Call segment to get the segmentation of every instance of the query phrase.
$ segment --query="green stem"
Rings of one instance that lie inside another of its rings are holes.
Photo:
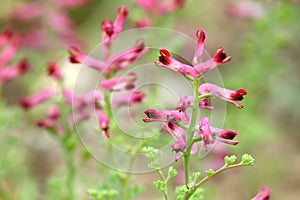
[[[196,192],[199,187],[200,187],[209,180],[213,177],[229,169],[245,166],[249,166],[248,164],[238,163],[238,164],[227,166],[229,165],[224,165],[223,167],[216,171],[211,175],[205,177],[200,181],[192,188],[191,189],[190,191],[186,193],[184,200],[188,200],[194,193],[195,192]]]
[[[157,171],[161,179],[161,181],[162,179],[164,183],[165,181],[166,186],[166,190],[164,191],[162,191],[164,195],[164,199],[167,200],[168,200],[168,194],[167,185],[167,181],[162,172],[160,169],[155,170]]]
[[[122,200],[126,200],[129,199],[128,194],[128,189],[129,191],[128,185],[128,181],[129,181],[131,177],[131,173],[130,173],[132,169],[134,162],[137,156],[137,154],[141,149],[145,143],[146,141],[147,140],[143,140],[137,145],[136,145],[132,152],[131,151],[132,155],[131,158],[130,158],[128,167],[126,176],[125,177],[122,181]]]
[[[189,127],[187,131],[186,138],[186,144],[187,148],[183,155],[184,159],[184,164],[185,178],[185,182],[187,189],[188,187],[189,179],[189,175],[190,157],[190,153],[192,145],[189,145],[192,143],[193,137],[193,130],[195,126],[196,121],[198,112],[198,95],[199,79],[195,79],[193,80],[194,96],[194,100],[192,110],[191,119]]]
[[[75,199],[74,186],[74,182],[76,174],[76,168],[73,161],[73,157],[71,151],[70,151],[64,146],[63,145],[64,157],[66,164],[67,171],[66,186],[68,193],[68,200],[73,200]]]

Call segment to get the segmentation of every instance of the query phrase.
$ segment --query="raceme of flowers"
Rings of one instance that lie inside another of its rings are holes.
[[[175,141],[171,146],[172,150],[176,152],[175,160],[178,160],[178,153],[186,151],[188,146],[192,145],[190,154],[196,154],[200,140],[205,151],[209,151],[209,146],[215,144],[217,141],[232,145],[238,144],[238,141],[233,140],[237,134],[234,130],[225,130],[211,126],[209,118],[205,117],[201,118],[197,124],[192,128],[193,140],[192,144],[187,144],[187,132],[190,128],[186,127],[191,123],[191,116],[187,111],[196,101],[198,108],[202,109],[213,110],[214,108],[210,103],[210,98],[217,98],[228,102],[239,108],[243,108],[243,105],[237,102],[243,100],[243,96],[248,92],[244,89],[232,90],[226,89],[210,83],[203,83],[198,88],[196,96],[191,96],[187,97],[183,95],[181,97],[177,107],[173,110],[161,110],[149,109],[144,112],[148,118],[143,118],[143,122],[161,122],[165,131],[173,137]],[[203,61],[204,42],[206,38],[206,34],[204,30],[196,30],[197,43],[192,61],[192,65],[185,64],[173,58],[168,50],[164,49],[159,50],[160,55],[158,59],[155,63],[158,66],[170,69],[184,76],[192,82],[200,79],[202,75],[221,65],[230,61],[231,57],[226,54],[223,47],[219,48],[214,56],[207,60]]]
[[[69,89],[63,86],[61,93],[65,103],[73,112],[69,114],[68,121],[68,126],[71,127],[76,123],[91,118],[91,109],[94,109],[98,119],[99,128],[106,137],[110,137],[109,126],[110,122],[108,116],[111,109],[123,106],[130,106],[136,103],[141,103],[146,95],[140,90],[134,88],[134,83],[137,79],[137,75],[133,73],[126,74],[118,77],[117,73],[125,69],[131,64],[140,58],[148,49],[144,47],[144,41],[140,38],[133,46],[118,53],[110,56],[108,51],[118,33],[122,32],[123,23],[128,13],[128,9],[124,6],[118,7],[118,14],[116,19],[113,24],[110,20],[104,20],[101,25],[103,31],[102,38],[103,61],[94,58],[81,52],[76,46],[70,46],[68,50],[70,63],[79,64],[101,72],[104,76],[99,85],[102,92],[95,90],[88,93],[82,96],[77,96]],[[49,108],[44,119],[39,120],[37,123],[38,126],[53,131],[57,134],[63,134],[64,128],[60,120],[61,107],[54,106]],[[53,89],[47,88],[21,100],[20,104],[26,111],[49,99],[54,98],[59,95]],[[55,62],[49,62],[46,68],[49,76],[61,83],[63,80],[63,76],[61,70]],[[110,99],[110,95],[113,90],[115,92],[124,91],[118,95],[115,95],[113,99]]]

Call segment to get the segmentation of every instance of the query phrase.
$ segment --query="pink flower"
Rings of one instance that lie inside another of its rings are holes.
[[[60,0],[56,0],[56,3],[58,7],[65,8],[69,8],[80,7],[85,5],[90,1],[88,0],[66,0],[62,1]]]
[[[0,35],[0,46],[1,46],[12,38],[13,34],[13,32],[11,30],[7,29],[3,31]]]
[[[111,103],[111,107],[114,108],[118,107],[119,106],[130,106],[134,104],[135,103],[141,103],[143,100],[145,96],[144,92],[143,94],[139,89],[136,89],[129,93],[127,93],[116,96],[113,97]]]
[[[30,67],[26,59],[24,57],[18,64],[14,66],[8,66],[1,70],[0,71],[0,84],[1,84],[8,81],[12,80],[29,71],[30,69]]]
[[[204,98],[200,100],[199,103],[199,108],[204,108],[208,110],[213,110],[214,108],[215,107],[211,106],[210,101],[206,98]]]
[[[198,71],[200,73],[206,73],[210,71],[216,67],[230,61],[231,59],[231,57],[226,55],[226,54],[223,47],[220,47],[215,55],[211,58],[205,61],[194,66]]]
[[[80,52],[79,49],[74,46],[70,46],[68,51],[69,51],[70,56],[69,61],[72,63],[79,63],[91,68],[102,71],[104,74],[113,73],[124,69],[130,65],[132,63],[140,58],[144,53],[148,51],[148,48],[145,48],[144,44],[144,40],[138,40],[134,46],[129,48],[110,57],[108,59],[106,63],[91,57]]]
[[[90,118],[91,113],[91,109],[95,109],[97,110],[101,108],[98,104],[98,101],[103,101],[103,97],[101,93],[98,91],[92,91],[84,95],[79,97],[74,95],[72,91],[64,87],[62,92],[66,103],[67,104],[71,106],[72,106],[72,110],[73,112],[71,117],[70,115],[69,121],[70,125],[72,125],[76,122],[82,121]]]
[[[137,60],[145,53],[149,50],[145,47],[143,38],[138,40],[136,41],[135,45],[108,58],[107,63],[107,67],[104,72],[105,74],[110,73],[112,73],[120,71],[126,68],[131,64]]]
[[[23,4],[16,9],[14,11],[12,14],[12,18],[13,20],[24,21],[28,21],[39,18],[43,15],[43,10],[42,5],[38,2],[29,2]]]
[[[97,101],[103,101],[103,95],[98,91],[92,91],[80,97],[74,95],[72,91],[64,87],[62,92],[65,100],[68,105],[72,106],[75,110],[80,112],[81,111],[85,110],[85,109],[90,107],[94,108],[97,107]]]
[[[196,33],[196,37],[198,38],[196,47],[193,59],[193,65],[196,65],[197,64],[202,60],[203,56],[204,46],[204,42],[206,38],[206,34],[204,30],[197,30]]]
[[[121,77],[114,77],[109,79],[103,80],[102,80],[100,84],[100,88],[104,90],[108,90],[119,91],[125,89],[125,90],[129,90],[133,88],[134,88],[134,82],[136,81],[137,77],[135,73],[130,73]]]
[[[110,137],[110,133],[108,132],[109,126],[109,121],[108,119],[104,114],[102,110],[97,110],[97,113],[99,125],[100,128],[104,133],[106,137]]]
[[[170,1],[152,0],[135,0],[135,3],[143,9],[158,16],[163,15],[181,7],[182,7],[184,0],[174,0]]]
[[[243,100],[243,96],[247,94],[247,91],[244,89],[235,90],[231,90],[219,87],[213,84],[209,83],[205,83],[201,85],[198,90],[200,94],[206,94],[210,93],[213,97],[221,99],[227,101],[235,106],[239,108],[243,108],[244,107],[243,105],[236,102],[234,101],[239,101]]]
[[[173,123],[172,122],[168,122],[163,124],[164,130],[168,133],[174,138],[175,142],[171,145],[172,151],[175,151],[176,153],[175,157],[174,158],[176,162],[179,158],[178,152],[184,152],[184,151],[186,148],[186,131],[181,128]],[[191,154],[195,154],[197,151],[197,144],[192,145]]]
[[[198,78],[200,75],[200,73],[193,67],[182,63],[171,57],[170,53],[165,49],[160,49],[160,51],[159,62],[155,62],[156,65],[163,67],[168,68],[179,73],[180,74],[184,75],[186,74],[194,78]]]
[[[163,124],[164,130],[168,133],[174,138],[175,142],[171,145],[172,151],[175,151],[176,153],[175,157],[174,158],[176,162],[179,158],[178,153],[184,151],[186,147],[186,132],[182,129],[176,125],[170,122]]]
[[[223,143],[234,145],[238,144],[238,141],[231,141],[229,140],[233,140],[237,134],[235,131],[231,130],[225,130],[213,127],[210,126],[210,122],[208,118],[207,117],[203,117],[199,122],[199,126],[198,130],[195,134],[194,137],[201,137],[201,141],[203,146],[204,151],[208,151],[208,145],[213,144],[217,141],[219,141]]]
[[[203,30],[197,30],[196,32],[196,36],[198,39],[193,59],[192,60],[192,65],[189,65],[182,63],[171,57],[170,53],[165,49],[161,49],[160,52],[159,61],[154,63],[156,64],[156,65],[168,68],[179,73],[179,74],[186,75],[190,76],[192,78],[196,78],[200,77],[201,74],[206,73],[210,71],[216,67],[225,63],[231,60],[231,57],[226,55],[226,53],[224,53],[224,48],[220,47],[215,55],[211,58],[203,62],[201,62],[201,61],[203,57],[204,46],[204,42],[206,37],[205,31]]]
[[[262,188],[256,196],[251,199],[252,200],[269,200],[270,198],[271,193],[272,191],[268,188]]]
[[[59,80],[63,78],[62,77],[61,71],[55,62],[49,62],[47,65],[47,71],[49,76]]]
[[[37,124],[38,127],[47,129],[52,130],[57,134],[61,135],[63,132],[63,130],[60,124],[59,125],[58,119],[60,116],[60,112],[57,107],[50,107],[47,113],[46,118],[38,121]]]
[[[181,95],[180,98],[178,105],[178,106],[175,108],[181,112],[185,112],[188,107],[190,107],[194,100],[195,99],[191,96],[187,97],[183,95]]]
[[[227,12],[230,16],[237,18],[252,19],[256,19],[264,16],[265,15],[265,11],[263,8],[261,3],[260,2],[250,1],[244,1],[240,2],[236,2],[228,5]]]
[[[113,24],[110,20],[105,20],[101,23],[101,27],[103,31],[102,40],[102,50],[103,56],[105,59],[108,58],[108,54],[107,50],[117,35],[119,33],[122,31],[123,23],[125,19],[128,14],[128,9],[124,6],[120,6],[118,9],[118,14]]]
[[[56,120],[60,117],[60,112],[58,108],[56,107],[50,107],[47,113],[47,118],[51,119]]]
[[[70,57],[69,56],[69,61],[72,63],[76,63],[83,64],[83,65],[97,70],[104,71],[106,64],[96,59],[84,54],[80,52],[78,48],[74,46],[70,46],[68,50]]]
[[[142,18],[135,22],[135,27],[137,28],[141,28],[150,27],[151,23],[149,19],[145,17],[143,18]]]
[[[4,67],[13,57],[16,53],[20,46],[22,41],[20,37],[17,36],[12,38],[11,39],[7,45],[2,51],[1,55],[0,56],[0,69]]]
[[[54,97],[56,95],[54,90],[49,88],[45,89],[44,89],[31,96],[25,98],[20,101],[20,105],[26,110],[27,110],[38,104],[39,104],[49,99],[50,98]]]
[[[142,119],[143,121],[148,123],[149,122],[182,122],[186,124],[187,123],[189,119],[186,119],[186,115],[184,113],[177,110],[161,110],[149,109],[143,112],[148,116],[148,118],[144,118]]]

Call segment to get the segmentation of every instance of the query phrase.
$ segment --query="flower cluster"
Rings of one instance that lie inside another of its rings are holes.
[[[210,83],[204,83],[199,86],[199,81],[202,75],[221,65],[230,61],[231,57],[226,54],[223,47],[219,48],[214,56],[208,60],[202,61],[204,48],[204,43],[206,35],[204,30],[196,30],[197,43],[193,59],[191,65],[184,64],[172,57],[170,52],[165,49],[160,49],[160,55],[157,62],[155,62],[156,65],[170,69],[184,76],[194,84],[194,96],[187,97],[182,95],[176,109],[172,110],[158,110],[150,109],[145,111],[147,118],[142,119],[145,122],[162,122],[165,131],[173,137],[175,141],[172,145],[172,150],[176,152],[176,153],[188,151],[192,154],[196,153],[198,148],[198,142],[201,141],[203,149],[208,152],[209,148],[209,145],[213,145],[217,141],[233,145],[238,144],[238,141],[233,140],[237,134],[234,130],[225,130],[211,126],[208,116],[201,118],[198,123],[194,123],[197,116],[193,116],[196,112],[192,113],[192,117],[187,111],[188,107],[194,110],[202,109],[213,110],[214,108],[210,103],[210,98],[217,98],[228,102],[239,108],[243,108],[243,105],[237,102],[243,100],[243,96],[247,94],[247,91],[243,89],[233,90],[226,89]],[[175,159],[179,158],[177,153]]]
[[[64,99],[64,105],[67,105],[72,111],[68,118],[68,124],[70,128],[77,122],[89,119],[91,116],[91,110],[94,110],[97,115],[100,128],[107,137],[110,137],[109,128],[109,116],[112,108],[115,108],[121,106],[129,106],[133,104],[142,102],[145,95],[138,89],[134,89],[134,83],[138,76],[134,73],[126,74],[118,77],[117,72],[124,70],[132,63],[140,58],[147,50],[144,46],[144,41],[139,39],[134,46],[124,50],[114,55],[108,56],[108,50],[118,33],[122,31],[123,22],[128,13],[128,9],[122,5],[118,9],[118,15],[114,23],[112,23],[108,20],[104,20],[101,24],[103,31],[102,41],[103,53],[103,57],[104,61],[96,59],[88,55],[84,54],[75,46],[70,46],[68,50],[69,54],[69,62],[74,63],[81,64],[85,66],[101,72],[104,78],[101,81],[99,85],[101,92],[97,90],[88,92],[88,93],[82,96],[77,96],[69,89],[65,87],[62,88],[61,93]],[[63,128],[63,126],[59,120],[62,107],[53,106],[48,111],[45,118],[37,122],[38,126],[52,130],[59,134],[66,132]],[[52,89],[47,88],[31,96],[25,98],[20,101],[20,105],[26,110],[27,110],[47,100],[57,96],[56,92]],[[61,70],[55,62],[49,62],[46,67],[49,76],[62,83],[63,77]],[[111,92],[116,92],[118,91],[122,91],[121,95],[115,95],[114,99],[110,99]]]
[[[121,106],[129,106],[133,104],[142,102],[145,95],[139,89],[135,89],[134,83],[137,79],[137,75],[134,73],[125,74],[120,76],[118,73],[127,68],[131,64],[140,58],[148,50],[144,45],[144,40],[140,39],[132,46],[114,55],[109,55],[109,49],[117,36],[123,30],[123,23],[128,14],[128,9],[124,6],[120,6],[117,11],[118,14],[114,22],[107,20],[102,20],[101,26],[103,33],[101,42],[103,61],[92,57],[81,52],[76,46],[69,46],[69,61],[72,63],[82,64],[84,66],[100,71],[103,76],[99,85],[99,88],[102,92],[102,97],[99,101],[99,105],[102,105],[96,111],[98,118],[100,128],[106,136],[110,136],[109,129],[109,116],[112,108],[115,108]],[[110,100],[111,92],[119,92],[122,91],[118,96],[118,94],[112,99]]]
[[[26,58],[19,60],[17,64],[10,64],[11,61],[20,47],[22,43],[22,39],[20,37],[9,30],[6,30],[0,34],[0,47],[3,48],[3,49],[0,55],[0,85],[1,85],[5,82],[12,80],[29,71],[30,67],[28,62]]]
[[[74,29],[74,24],[72,20],[67,13],[69,9],[81,7],[86,5],[90,0],[68,0],[64,1],[56,0],[51,0],[51,6],[47,5],[50,1],[42,1],[34,0],[29,2],[25,2],[17,5],[11,13],[10,16],[10,20],[11,22],[9,26],[14,30],[16,30],[24,40],[24,46],[34,48],[43,48],[49,45],[44,43],[50,39],[49,32],[53,32],[56,37],[66,44],[74,43],[78,44],[82,44],[81,39],[75,34]],[[51,31],[45,32],[44,28],[47,28]],[[26,28],[24,28],[24,24],[27,24]]]

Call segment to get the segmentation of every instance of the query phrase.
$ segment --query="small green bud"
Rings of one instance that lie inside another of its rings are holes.
[[[159,169],[160,169],[160,165],[157,161],[153,161],[149,163],[148,167],[156,170]]]
[[[169,179],[175,177],[177,175],[177,171],[174,167],[170,166],[172,167],[169,167],[167,179]]]
[[[156,181],[155,180],[154,185],[155,187],[162,191],[166,191],[166,183],[160,180]]]
[[[227,156],[226,157],[225,155],[224,160],[226,164],[226,165],[230,165],[234,163],[236,161],[237,157],[234,155],[230,156],[231,157]]]
[[[255,160],[252,156],[248,154],[244,154],[242,157],[242,163],[248,165],[248,166],[252,166],[254,164],[254,160]]]
[[[208,175],[206,176],[211,176],[216,172],[212,169],[208,169],[210,170],[206,170],[205,173]]]
[[[201,173],[199,172],[194,172],[193,175],[192,175],[194,180],[192,181],[195,182],[196,182],[199,177],[200,177]]]

